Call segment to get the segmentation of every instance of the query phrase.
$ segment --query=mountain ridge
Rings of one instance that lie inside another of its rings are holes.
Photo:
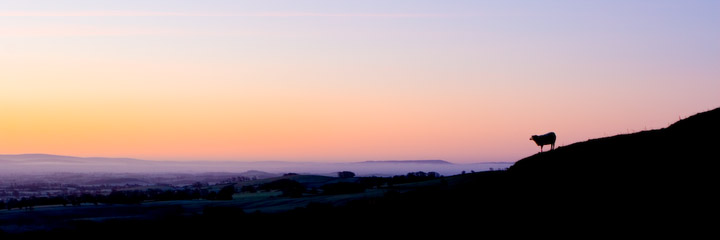
[[[452,175],[459,174],[464,171],[484,171],[492,169],[504,169],[510,166],[513,162],[498,162],[455,164],[442,160],[401,160],[354,162],[300,162],[276,161],[157,161],[129,158],[83,157],[33,153],[31,154],[8,154],[0,155],[0,162],[4,166],[0,169],[0,173],[10,172],[19,173],[79,172],[142,173],[195,173],[218,172],[243,172],[251,170],[257,170],[275,173],[286,173],[290,172],[332,175],[340,171],[352,171],[361,176],[390,176],[412,172],[422,171],[426,172],[433,171],[438,172],[443,175]]]
[[[39,153],[28,153],[26,154],[0,154],[0,160],[10,160],[14,161],[23,160],[53,160],[62,159],[64,160],[68,159],[77,160],[112,160],[133,161],[153,163],[195,163],[199,162],[208,163],[324,163],[322,162],[306,162],[284,161],[205,161],[168,161],[150,160],[133,158],[119,157],[83,157],[63,155]],[[444,160],[367,160],[369,161],[351,162],[348,163],[406,163],[429,164],[455,164]],[[505,162],[481,162],[484,163],[507,163]]]
[[[368,161],[356,162],[359,163],[367,163],[371,164],[382,163],[398,163],[400,164],[405,163],[426,164],[453,164],[453,163],[443,160],[370,160],[372,161]]]

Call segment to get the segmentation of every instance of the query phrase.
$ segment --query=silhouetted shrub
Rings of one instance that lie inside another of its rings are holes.
[[[204,198],[208,200],[217,200],[217,192],[211,191],[207,193]]]
[[[18,201],[14,198],[12,198],[7,201],[6,206],[7,210],[12,210],[10,209],[14,208],[18,207]]]
[[[438,178],[442,176],[439,173],[435,172],[428,172],[427,175],[428,178]]]
[[[407,174],[408,178],[424,178],[428,175],[426,173],[422,171],[417,171],[419,172],[411,172]]]
[[[338,177],[341,178],[350,178],[355,177],[355,173],[348,171],[340,171],[342,172],[338,172]]]
[[[264,184],[259,187],[260,190],[279,190],[283,192],[282,196],[293,197],[300,197],[306,190],[304,186],[300,183],[296,181],[288,179],[279,180]]]
[[[427,173],[420,171],[416,172],[410,172],[405,175],[398,175],[394,176],[389,180],[388,185],[392,186],[394,184],[399,184],[415,182],[424,181],[438,178],[442,177],[439,173],[435,172],[429,172]]]
[[[218,193],[217,196],[217,200],[232,200],[232,196],[235,192],[235,189],[234,184],[232,184],[222,188]]]
[[[107,203],[130,204],[138,204],[147,199],[147,196],[145,192],[139,191],[114,191],[110,193],[106,199]],[[73,206],[77,206],[81,204],[81,200],[82,199],[70,196],[69,199]]]

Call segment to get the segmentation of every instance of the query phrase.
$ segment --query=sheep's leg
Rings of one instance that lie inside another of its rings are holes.
[[[551,150],[554,150],[554,144],[555,143],[551,144]]]
[[[543,152],[543,146],[545,145],[540,145],[541,147],[541,152]]]

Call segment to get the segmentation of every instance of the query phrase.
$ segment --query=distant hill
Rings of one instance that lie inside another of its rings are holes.
[[[79,157],[45,154],[0,154],[0,160],[11,162],[22,163],[29,163],[33,162],[38,163],[60,164],[65,163],[85,163],[83,164],[92,163],[133,163],[148,162],[143,160],[128,158],[115,158],[93,157],[85,158],[87,157]]]
[[[0,173],[29,173],[72,172],[80,173],[95,172],[128,173],[183,173],[230,172],[237,173],[255,170],[276,174],[288,173],[288,172],[334,176],[340,171],[351,171],[360,176],[385,176],[402,175],[412,172],[422,171],[427,172],[433,171],[445,175],[454,175],[462,172],[481,171],[492,169],[504,169],[510,166],[512,162],[488,162],[461,164],[455,164],[441,160],[403,160],[334,163],[330,162],[293,162],[269,161],[154,161],[126,158],[78,157],[44,154],[18,154],[16,155],[0,155],[0,162],[2,166]]]
[[[452,164],[452,163],[442,160],[382,160],[378,161],[364,161],[359,163],[367,163],[371,164],[378,163],[385,163],[406,164]]]

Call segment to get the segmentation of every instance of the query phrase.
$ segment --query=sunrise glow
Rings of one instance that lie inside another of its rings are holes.
[[[557,132],[559,146],[598,137],[663,127],[685,116],[720,105],[720,14],[720,3],[707,0],[676,7],[673,1],[614,1],[610,2],[565,1],[561,4],[535,2],[520,4],[503,1],[349,1],[353,4],[335,4],[342,1],[312,1],[320,4],[304,5],[292,0],[271,4],[264,1],[101,1],[90,4],[86,1],[0,1],[0,152],[5,154],[44,153],[78,156],[132,157],[154,160],[313,161],[338,162],[399,159],[440,159],[457,162],[513,161],[539,151],[527,137],[551,131]]]

